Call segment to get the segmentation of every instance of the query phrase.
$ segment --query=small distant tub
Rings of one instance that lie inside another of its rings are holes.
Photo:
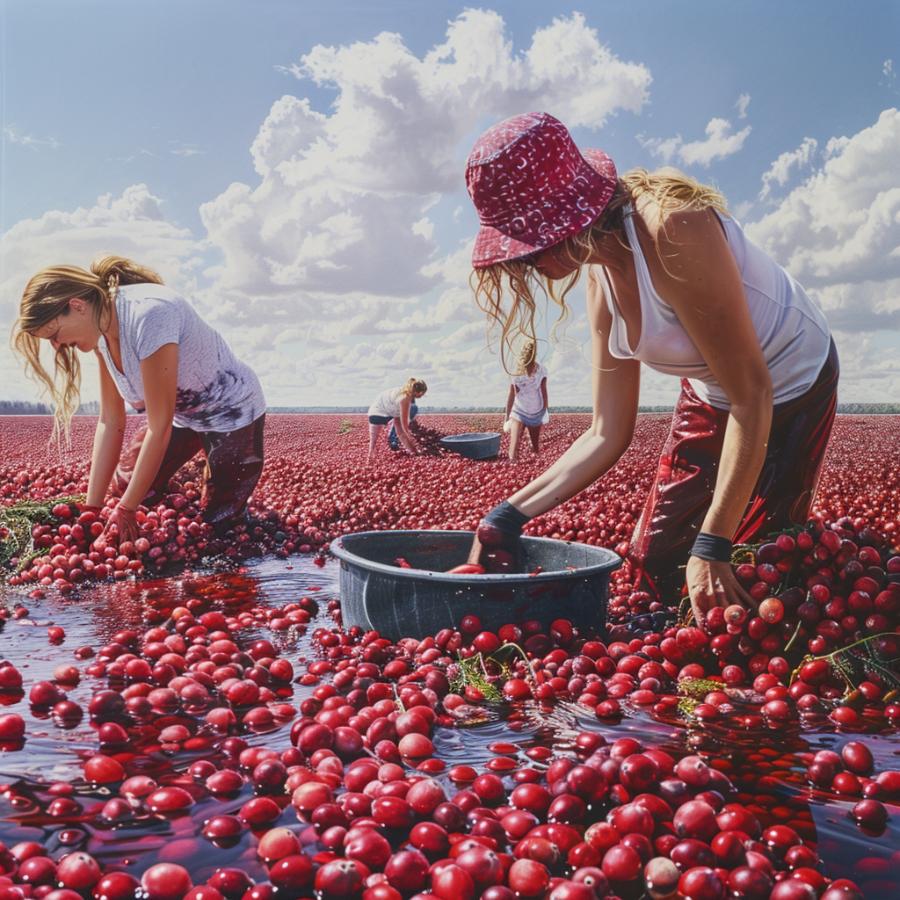
[[[499,453],[501,434],[497,432],[480,432],[449,435],[440,440],[441,446],[468,458],[475,459],[484,459],[494,457]]]
[[[579,543],[531,537],[521,538],[523,572],[513,574],[451,575],[446,570],[465,561],[475,534],[466,531],[400,530],[365,532],[345,535],[332,543],[330,549],[340,561],[340,600],[344,627],[358,626],[364,630],[373,629],[393,640],[403,637],[423,638],[447,627],[457,627],[464,614],[478,614],[485,629],[495,630],[505,623],[538,620],[545,628],[556,618],[567,618],[582,629],[602,630],[606,621],[607,596],[610,573],[621,566],[622,558],[608,549]],[[414,568],[399,568],[393,562],[400,556]]]

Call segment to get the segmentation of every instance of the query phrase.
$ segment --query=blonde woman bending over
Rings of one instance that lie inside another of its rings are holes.
[[[425,395],[428,387],[424,381],[411,377],[403,386],[386,390],[377,397],[368,410],[369,430],[369,439],[368,462],[372,461],[379,436],[385,426],[392,424],[401,445],[411,454],[417,454],[421,451],[410,431],[410,422],[416,412],[411,412],[415,407],[414,401]]]
[[[24,290],[12,339],[28,370],[49,392],[53,402],[56,434],[69,434],[72,415],[78,407],[81,372],[79,354],[92,354],[98,362],[100,378],[100,412],[94,438],[86,506],[100,509],[109,488],[119,499],[106,528],[122,542],[138,537],[137,506],[158,504],[176,470],[202,450],[207,462],[202,501],[205,521],[224,532],[243,512],[262,471],[265,398],[254,370],[236,358],[220,334],[203,321],[188,302],[163,284],[157,273],[122,257],[105,257],[92,264],[90,271],[74,266],[47,267],[32,277]],[[127,403],[148,417],[123,456]],[[52,377],[40,360],[41,341],[47,341],[55,351]]]
[[[537,293],[545,291],[565,315],[567,296],[582,274],[587,278],[586,312],[592,351],[593,421],[583,435],[545,472],[486,515],[477,541],[515,541],[525,523],[579,493],[613,466],[634,438],[642,364],[681,379],[681,392],[655,480],[630,544],[630,556],[650,590],[665,595],[684,584],[683,567],[695,617],[701,623],[710,609],[735,603],[756,606],[737,581],[730,564],[733,542],[751,542],[768,533],[806,522],[835,414],[839,366],[835,346],[822,311],[780,265],[746,236],[718,191],[672,169],[651,173],[639,168],[618,175],[612,159],[600,150],[579,149],[562,123],[547,113],[527,113],[499,123],[480,137],[467,162],[467,185],[482,222],[473,250],[473,284],[479,306],[501,327],[506,350],[518,340],[533,340]]]
[[[526,341],[519,356],[517,372],[511,379],[506,406],[506,417],[510,437],[509,446],[509,459],[514,463],[517,459],[519,445],[523,429],[527,427],[534,454],[539,452],[541,427],[549,421],[547,383],[547,370],[536,360],[536,345],[534,341]]]

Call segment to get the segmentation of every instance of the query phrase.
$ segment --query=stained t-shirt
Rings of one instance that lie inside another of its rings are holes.
[[[106,339],[101,336],[98,349],[122,397],[139,411],[144,408],[144,391],[140,363],[166,344],[176,343],[179,350],[174,425],[204,432],[231,432],[250,424],[265,412],[265,400],[259,380],[252,369],[237,358],[221,335],[204,321],[186,300],[164,285],[143,283],[118,287],[115,302],[119,323],[119,342],[123,372],[118,370],[110,355]]]
[[[400,402],[405,394],[404,387],[399,387],[388,389],[381,393],[369,407],[367,415],[372,416],[378,416],[390,418],[399,418],[401,414]]]
[[[537,363],[531,375],[525,373],[511,377],[511,381],[517,390],[512,411],[528,416],[534,416],[540,414],[544,409],[543,394],[541,390],[541,384],[547,376],[547,369],[542,365]]]

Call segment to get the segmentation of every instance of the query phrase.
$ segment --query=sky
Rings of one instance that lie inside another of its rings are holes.
[[[833,328],[842,360],[841,402],[899,402],[900,391],[900,7],[895,2],[664,0],[474,2],[342,0],[0,0],[0,331],[9,334],[25,282],[41,267],[64,263],[86,266],[97,256],[120,253],[152,268],[188,299],[258,373],[270,406],[365,406],[382,390],[416,376],[429,382],[425,406],[498,406],[505,402],[507,378],[468,285],[469,257],[478,222],[464,185],[465,160],[477,136],[494,122],[522,111],[547,110],[567,124],[579,145],[606,149],[620,169],[673,165],[723,191],[736,218],[816,298]],[[570,296],[569,318],[554,332],[555,307],[540,322],[540,357],[548,369],[551,405],[590,405],[590,359],[582,283]],[[0,400],[39,400],[41,395],[4,339],[0,346]],[[670,404],[678,393],[676,379],[643,370],[641,404]],[[82,399],[98,398],[97,366],[85,360]]]

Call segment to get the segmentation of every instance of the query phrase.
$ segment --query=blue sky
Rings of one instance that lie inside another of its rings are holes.
[[[419,373],[430,382],[435,404],[502,403],[504,378],[465,286],[467,248],[476,227],[461,175],[473,137],[497,119],[534,107],[553,112],[570,125],[579,143],[606,148],[621,168],[673,164],[720,187],[752,236],[778,256],[821,302],[836,331],[843,360],[842,399],[889,402],[900,396],[900,155],[898,133],[900,7],[893,3],[796,2],[620,2],[562,3],[332,2],[193,0],[144,2],[3,0],[0,186],[0,326],[8,329],[22,287],[33,270],[57,262],[87,263],[101,252],[125,252],[154,267],[188,296],[260,372],[270,404],[365,404],[380,387]],[[587,403],[589,395],[582,298],[574,296],[572,321],[560,342],[542,344],[555,403]],[[8,349],[0,351],[0,399],[37,398]],[[652,374],[643,381],[643,403],[668,402],[676,392],[672,380]],[[97,381],[87,372],[83,394],[93,397]]]

